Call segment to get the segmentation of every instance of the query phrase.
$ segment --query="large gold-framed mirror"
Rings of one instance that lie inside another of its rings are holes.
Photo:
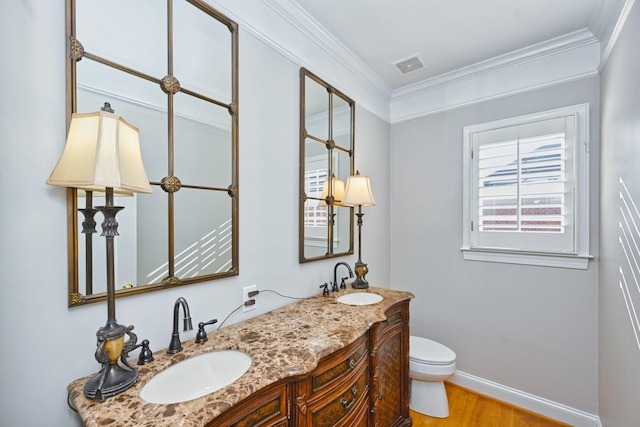
[[[353,254],[353,208],[345,207],[340,204],[347,178],[354,173],[355,150],[354,145],[355,102],[319,77],[306,69],[300,68],[300,170],[299,187],[300,191],[299,212],[299,261],[302,263]]]
[[[139,129],[143,160],[154,194],[116,195],[116,204],[126,208],[119,213],[120,234],[115,240],[116,296],[130,295],[238,275],[238,25],[202,0],[67,0],[67,119],[71,114],[97,111],[106,101],[120,115]],[[104,300],[106,296],[105,244],[99,230],[95,232],[91,221],[92,207],[104,204],[104,195],[73,189],[68,189],[69,307]],[[99,223],[103,220],[96,215],[95,221]]]

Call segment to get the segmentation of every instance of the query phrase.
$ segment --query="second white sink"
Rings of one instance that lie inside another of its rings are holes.
[[[378,302],[382,301],[383,297],[379,294],[367,292],[356,292],[347,294],[338,297],[337,301],[344,304],[353,305],[367,305],[374,304]]]
[[[248,370],[252,362],[252,357],[243,352],[234,350],[226,350],[207,353],[185,360],[172,366],[157,374],[145,384],[140,393],[141,398],[150,403],[163,404],[180,403],[200,397],[224,388],[238,379]]]

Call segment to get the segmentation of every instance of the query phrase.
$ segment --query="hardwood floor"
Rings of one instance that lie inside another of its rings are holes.
[[[569,425],[527,411],[476,393],[446,382],[445,384],[449,401],[450,415],[447,419],[433,418],[411,411],[411,416],[413,420],[413,427],[424,427],[428,426],[447,427],[557,427]]]

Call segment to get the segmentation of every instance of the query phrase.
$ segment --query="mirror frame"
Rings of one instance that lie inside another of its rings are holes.
[[[349,175],[354,175],[355,155],[355,101],[307,69],[303,67],[300,70],[300,153],[299,176],[299,262],[303,263],[350,255],[354,254],[354,207],[349,207],[349,250],[342,252],[334,252],[332,243],[334,239],[334,209],[338,209],[334,204],[331,192],[327,198],[328,213],[327,220],[327,252],[323,255],[311,257],[305,257],[305,203],[308,198],[305,191],[306,140],[309,138],[324,145],[328,151],[327,159],[334,159],[334,150],[339,150],[350,155]],[[308,133],[306,129],[306,77],[325,88],[330,95],[339,97],[350,105],[350,145],[349,150],[337,146],[333,138],[333,106],[332,97],[328,97],[328,140],[324,140]],[[328,164],[328,176],[330,180],[333,170],[333,164]]]
[[[76,63],[85,57],[92,59],[143,79],[157,83],[170,98],[171,107],[166,113],[171,116],[173,105],[172,95],[181,91],[227,109],[231,117],[231,185],[226,188],[204,187],[193,185],[181,187],[196,188],[226,192],[231,199],[231,266],[227,271],[184,279],[173,277],[174,267],[172,260],[174,253],[174,241],[173,210],[169,216],[168,246],[169,276],[161,282],[116,290],[116,297],[129,296],[206,281],[239,275],[239,237],[238,132],[239,115],[238,96],[239,83],[238,60],[238,25],[233,21],[202,0],[184,0],[227,27],[231,35],[231,100],[228,104],[173,85],[173,60],[172,56],[173,30],[173,20],[170,15],[168,22],[169,43],[167,57],[169,65],[169,75],[158,78],[147,75],[84,51],[81,41],[76,40],[76,0],[66,0],[66,75],[67,95],[66,99],[67,129],[72,115],[77,110]],[[77,188],[67,188],[68,257],[68,306],[72,307],[106,300],[107,293],[84,295],[79,292],[78,249],[79,245],[78,220],[78,205]],[[178,191],[169,184],[167,206],[173,205],[173,191]],[[173,153],[173,126],[169,126],[169,138],[170,152]],[[167,13],[170,13],[174,0],[166,0]],[[165,188],[164,184],[157,182],[150,182],[156,189]],[[171,153],[169,161],[172,170],[173,158]]]

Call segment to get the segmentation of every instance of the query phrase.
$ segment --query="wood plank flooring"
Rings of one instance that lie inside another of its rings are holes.
[[[413,427],[467,427],[560,427],[569,425],[527,411],[449,383],[445,383],[449,401],[450,415],[447,419],[432,418],[413,411],[410,412],[413,420]]]

